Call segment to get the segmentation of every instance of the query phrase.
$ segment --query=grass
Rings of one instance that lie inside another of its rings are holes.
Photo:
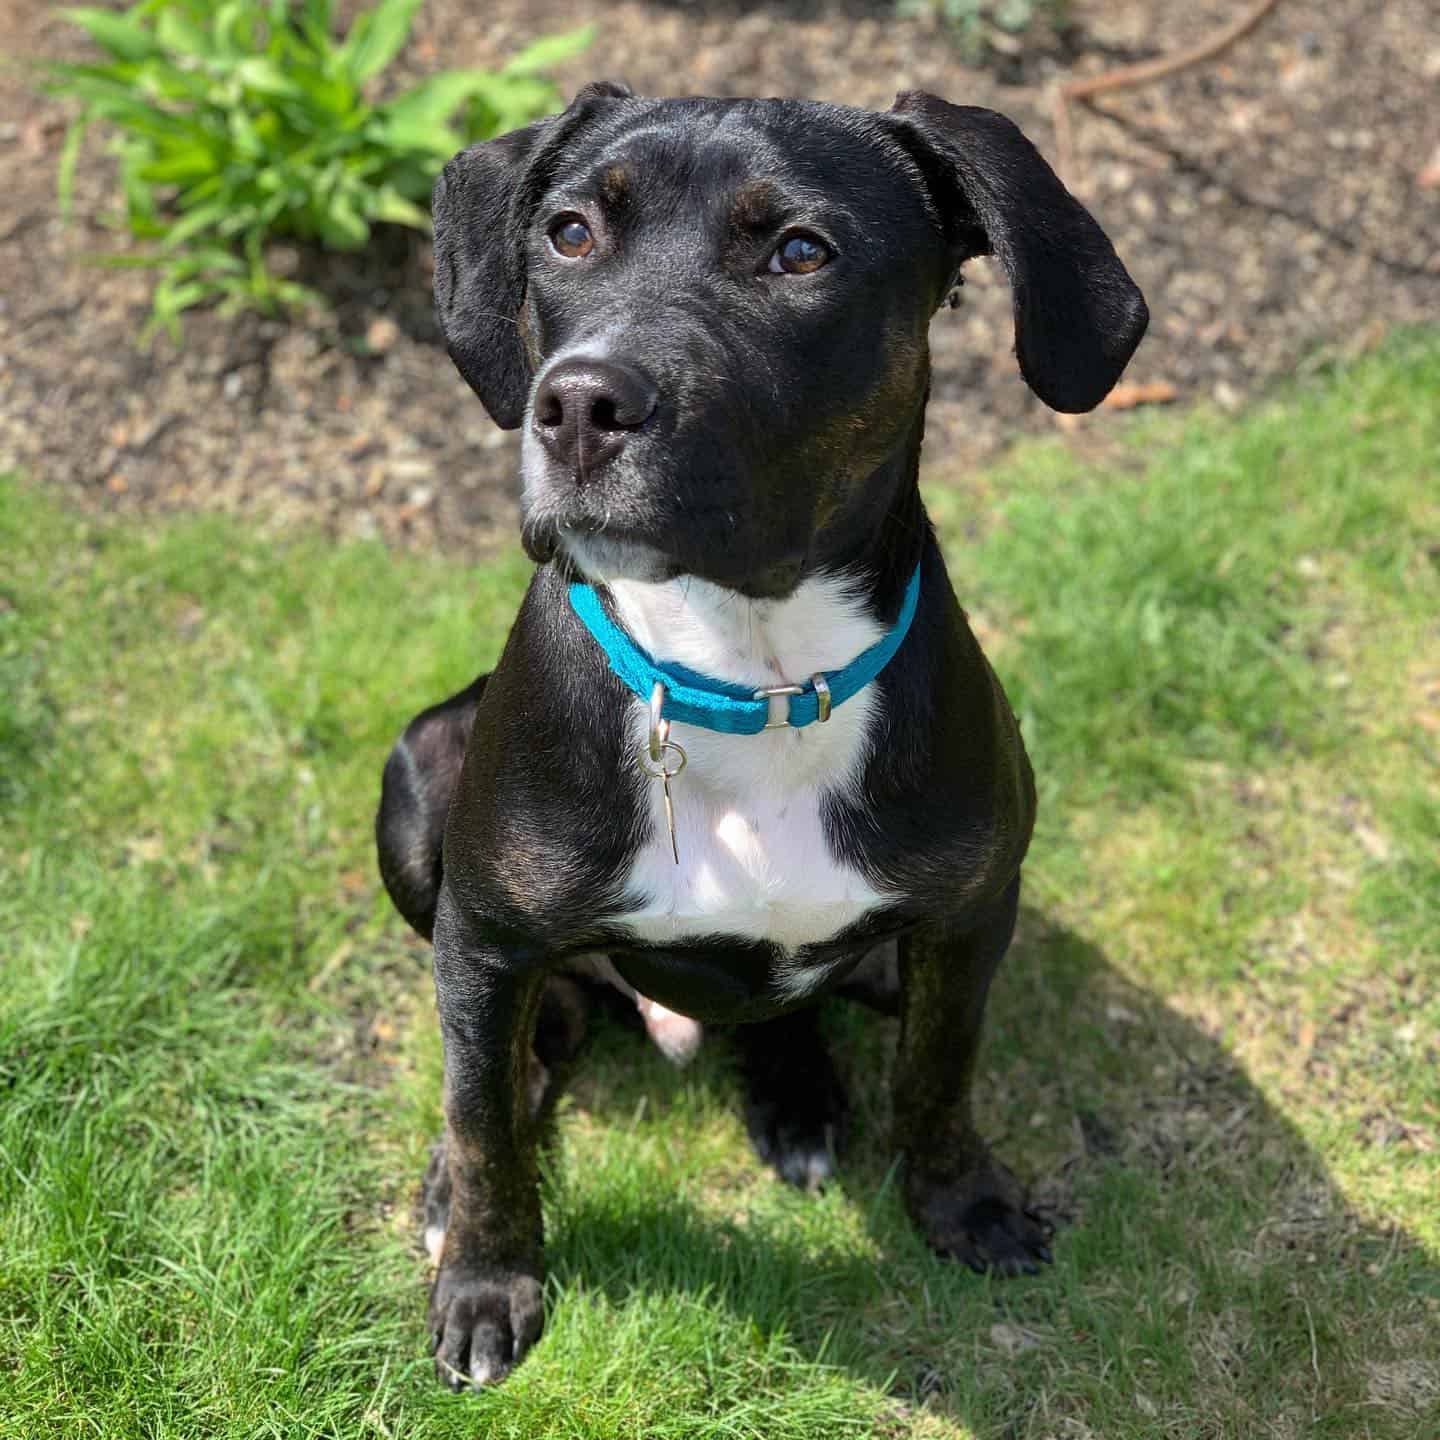
[[[430,1382],[414,1193],[438,1113],[439,1056],[425,959],[379,893],[367,838],[382,758],[404,719],[493,659],[528,571],[519,557],[479,572],[309,539],[270,547],[215,519],[114,524],[77,516],[14,478],[0,486],[0,1435],[32,1437],[836,1437],[1424,1437],[1440,1434],[1440,956],[1440,629],[1440,339],[1416,335],[1228,422],[1202,416],[1140,424],[1103,474],[1046,445],[933,500],[961,591],[1023,717],[1043,790],[1020,936],[994,997],[984,1080],[986,1124],[1061,1223],[1054,1270],[1035,1282],[981,1280],[928,1257],[905,1224],[889,1177],[883,1076],[893,1038],[888,1023],[842,1008],[829,1017],[852,1078],[859,1130],[845,1184],[815,1200],[785,1192],[750,1157],[722,1042],[678,1074],[628,1034],[603,1026],[561,1117],[545,1190],[550,1269],[546,1339],[498,1393],[451,1398]]]

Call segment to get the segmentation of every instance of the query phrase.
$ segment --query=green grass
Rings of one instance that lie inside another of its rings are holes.
[[[1045,445],[933,500],[956,578],[1024,720],[1044,800],[1019,938],[993,1000],[983,1088],[986,1125],[1061,1222],[1054,1270],[1036,1281],[989,1282],[934,1261],[908,1230],[889,1179],[884,1084],[892,1027],[843,1007],[827,1018],[844,1051],[859,1114],[846,1182],[816,1200],[786,1192],[749,1155],[723,1043],[678,1074],[628,1034],[603,1026],[561,1114],[545,1187],[550,1269],[546,1338],[500,1391],[449,1397],[431,1382],[414,1197],[438,1114],[439,1054],[424,953],[390,912],[374,877],[368,832],[383,754],[406,717],[493,659],[528,571],[518,557],[479,572],[309,539],[272,547],[214,519],[114,524],[77,516],[13,478],[0,493],[0,1435],[32,1437],[940,1437],[1426,1437],[1440,1434],[1440,867],[1440,400],[1440,340],[1416,336],[1236,420],[1201,417],[1140,423],[1103,473]]]

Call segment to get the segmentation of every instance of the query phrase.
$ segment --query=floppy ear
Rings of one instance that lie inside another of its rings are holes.
[[[955,106],[929,94],[917,91],[900,93],[890,113],[898,115],[902,140],[925,175],[956,250],[956,264],[977,254],[994,254],[1005,271],[1012,289],[1017,357],[1022,375],[1035,393],[1055,410],[1078,413],[1094,408],[1113,387],[1142,338],[1149,320],[1145,301],[1102,230],[1011,120],[987,109]]]
[[[583,88],[566,111],[490,141],[474,145],[451,159],[435,183],[432,199],[434,235],[434,293],[437,318],[453,361],[499,427],[513,430],[522,422],[531,374],[518,323],[525,293],[524,231],[546,175],[545,163],[588,117],[595,101],[630,98],[629,88],[612,82],[595,82]]]

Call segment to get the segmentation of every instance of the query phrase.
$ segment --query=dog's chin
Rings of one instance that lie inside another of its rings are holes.
[[[757,573],[732,575],[684,564],[649,542],[603,533],[585,533],[560,525],[553,536],[552,555],[571,576],[606,587],[619,580],[658,583],[688,575],[756,600],[783,598],[792,592],[800,577],[799,560],[783,562]]]
[[[556,538],[556,554],[573,574],[590,582],[605,585],[617,580],[660,582],[674,577],[680,570],[659,549],[642,541],[596,533],[584,534],[561,525]]]

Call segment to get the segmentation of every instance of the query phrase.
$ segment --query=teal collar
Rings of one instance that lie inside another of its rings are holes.
[[[651,701],[657,685],[663,687],[664,718],[730,734],[753,734],[785,724],[798,729],[829,718],[831,710],[854,696],[878,676],[902,645],[916,613],[920,584],[920,569],[918,565],[906,588],[897,622],[883,637],[839,670],[817,673],[802,684],[751,688],[696,672],[676,663],[659,663],[638,646],[606,612],[595,588],[578,582],[569,586],[570,605],[607,657],[611,671],[640,699]],[[789,696],[788,720],[771,725],[769,699],[775,695]]]

